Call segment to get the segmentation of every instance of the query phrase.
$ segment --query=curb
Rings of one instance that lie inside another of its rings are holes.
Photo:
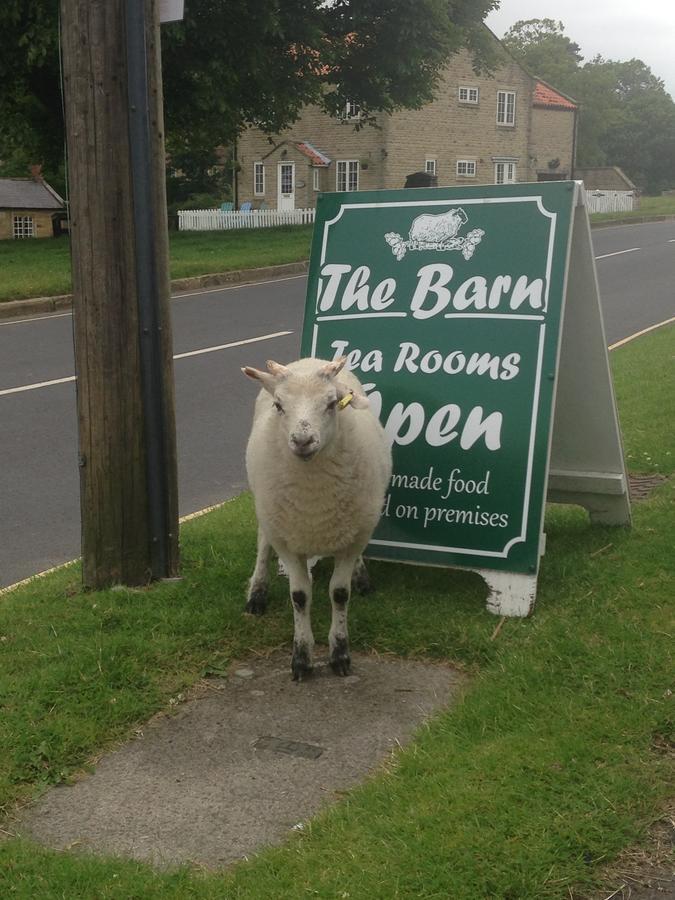
[[[292,263],[197,276],[172,280],[171,285],[172,295],[212,287],[224,285],[237,285],[250,284],[272,280],[281,277],[307,273],[308,261],[304,260]],[[14,301],[0,302],[0,320],[40,314],[47,314],[59,311],[72,309],[72,294],[35,298]]]

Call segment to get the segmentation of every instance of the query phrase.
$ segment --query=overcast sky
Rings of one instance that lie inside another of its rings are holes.
[[[664,80],[666,89],[675,100],[675,0],[501,0],[501,7],[487,16],[486,23],[500,38],[518,20],[536,18],[550,18],[564,22],[566,36],[580,45],[585,62],[599,53],[606,58],[622,61],[637,57],[652,69],[652,73]]]

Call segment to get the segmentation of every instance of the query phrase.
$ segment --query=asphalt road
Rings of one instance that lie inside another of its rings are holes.
[[[182,295],[172,302],[173,315],[179,465],[180,513],[184,515],[234,496],[246,487],[243,458],[255,389],[239,372],[243,364],[261,365],[267,357],[287,361],[298,356],[306,279],[302,275],[272,282]],[[79,497],[71,314],[59,315],[0,323],[0,456],[0,588],[79,555]],[[675,315],[675,221],[597,229],[593,236],[608,344],[613,343]]]

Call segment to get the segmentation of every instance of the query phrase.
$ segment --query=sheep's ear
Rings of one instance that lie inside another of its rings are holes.
[[[324,365],[318,372],[323,376],[329,378],[335,378],[343,368],[347,360],[346,355]]]
[[[269,371],[273,375],[279,377],[287,377],[290,373],[288,368],[272,360],[267,360],[266,364]]]
[[[248,377],[252,379],[257,380],[261,383],[262,387],[270,393],[274,394],[276,383],[275,376],[269,373],[261,371],[252,367],[242,367],[241,371]]]
[[[356,391],[348,387],[343,382],[336,382],[335,386],[337,390],[337,396],[338,402],[351,394],[351,398],[347,406],[351,406],[356,409],[362,409],[369,408],[369,400],[367,396],[359,391]]]

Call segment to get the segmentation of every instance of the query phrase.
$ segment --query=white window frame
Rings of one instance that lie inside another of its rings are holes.
[[[459,85],[458,90],[458,101],[464,104],[475,105],[479,105],[479,89],[477,86],[469,85]]]
[[[345,106],[343,117],[347,120],[359,119],[361,115],[359,105],[355,101],[351,100],[347,100]]]
[[[313,167],[313,191],[318,192],[320,191],[320,177],[321,169],[317,167]]]
[[[20,239],[35,237],[35,226],[34,217],[31,215],[13,215],[13,239]]]
[[[254,165],[253,177],[254,189],[254,196],[260,197],[265,195],[265,184],[266,176],[264,163],[260,162],[255,162]],[[258,186],[260,182],[261,187]]]
[[[456,162],[456,176],[463,178],[476,178],[476,160],[466,159],[458,159]],[[464,169],[464,171],[460,170]]]
[[[509,184],[516,183],[517,179],[517,165],[515,161],[501,160],[495,162],[495,184]]]
[[[425,158],[425,172],[432,175],[437,175],[437,160],[434,158]]]
[[[497,93],[497,124],[503,127],[515,127],[516,115],[516,91],[500,90]]]
[[[360,168],[359,160],[336,160],[336,191],[341,192],[345,192],[358,191],[359,187]]]

